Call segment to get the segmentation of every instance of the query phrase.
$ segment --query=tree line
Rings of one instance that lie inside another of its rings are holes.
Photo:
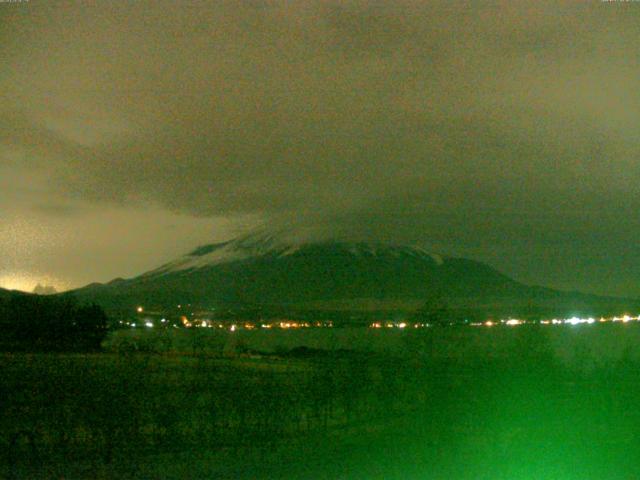
[[[0,301],[0,349],[5,350],[42,351],[87,351],[98,350],[107,333],[107,317],[102,308],[96,305],[81,305],[71,296],[47,296],[15,294],[8,298]]]

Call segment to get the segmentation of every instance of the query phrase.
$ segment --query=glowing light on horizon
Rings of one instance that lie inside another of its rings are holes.
[[[11,290],[16,290],[31,293],[38,284],[49,286],[53,286],[58,291],[64,291],[71,288],[68,284],[50,276],[20,272],[13,272],[0,274],[0,288]]]
[[[565,324],[576,325],[585,323],[590,324],[591,324],[595,323],[595,319],[591,317],[587,318],[583,318],[575,317],[575,316],[565,320],[564,321]]]

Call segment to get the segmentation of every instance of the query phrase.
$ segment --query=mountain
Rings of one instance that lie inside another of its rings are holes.
[[[34,289],[33,289],[32,293],[39,295],[53,295],[57,293],[57,291],[55,287],[38,283]]]
[[[209,307],[248,305],[275,306],[312,310],[413,310],[435,299],[448,305],[450,309],[465,316],[502,315],[540,315],[621,313],[625,309],[640,308],[639,301],[557,291],[548,288],[525,285],[510,278],[487,265],[473,260],[438,255],[415,246],[339,241],[305,242],[289,240],[278,234],[260,232],[225,242],[202,246],[175,260],[132,279],[117,279],[106,284],[92,284],[73,293],[81,299],[97,303],[107,308],[130,309],[139,304],[167,307],[185,303]]]
[[[6,300],[11,298],[15,296],[26,296],[31,295],[31,294],[17,290],[11,290],[0,288],[0,300]]]
[[[13,293],[9,290],[5,290],[7,289],[0,288],[0,299],[4,299],[9,298],[12,294]]]

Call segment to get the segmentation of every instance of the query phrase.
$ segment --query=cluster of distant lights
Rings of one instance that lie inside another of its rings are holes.
[[[428,323],[418,323],[396,322],[374,322],[369,325],[370,328],[378,329],[387,328],[397,328],[401,329],[410,328],[424,328],[432,326]]]
[[[615,322],[626,323],[640,321],[640,315],[636,316],[625,315],[621,316],[616,316],[608,318],[604,317],[597,319],[593,317],[582,318],[577,316],[561,319],[556,318],[548,320],[526,320],[513,318],[497,320],[489,320],[482,322],[472,322],[464,324],[474,327],[491,327],[503,325],[512,327],[526,324],[557,325],[576,325]],[[368,326],[373,329],[394,328],[402,329],[409,328],[424,328],[432,326],[428,323],[387,322],[373,322]],[[456,325],[454,322],[449,325]]]
[[[208,319],[189,318],[183,314],[177,323],[170,325],[175,328],[204,328],[228,330],[234,332],[238,330],[275,329],[292,329],[315,328],[333,328],[333,321],[317,321],[313,322],[301,321],[287,321],[262,322],[224,323],[218,322]],[[120,325],[125,325],[134,328],[139,327],[154,328],[157,324],[149,318],[139,322],[120,321]],[[160,322],[161,326],[167,326],[168,319],[161,317]],[[138,306],[135,311],[141,315],[144,311],[143,306]]]
[[[187,320],[186,317],[181,317],[182,325],[186,328],[208,328],[227,329],[232,332],[243,329],[247,330],[266,329],[264,330],[275,329],[293,329],[316,328],[329,328],[333,327],[333,322],[308,322],[282,321],[267,323],[253,323],[251,322],[228,324],[216,322],[209,320]]]
[[[264,323],[247,322],[230,324],[217,322],[207,319],[189,319],[185,316],[180,316],[180,326],[187,328],[214,328],[228,330],[232,332],[237,330],[276,329],[333,328],[333,321],[319,321],[313,322],[301,321],[280,321]],[[604,317],[597,318],[591,317],[583,318],[575,316],[561,319],[556,318],[545,320],[528,320],[511,318],[498,320],[487,320],[483,322],[470,322],[465,324],[473,327],[516,326],[528,324],[555,325],[574,325],[604,323],[614,322],[619,323],[640,322],[640,316],[631,316],[626,314],[622,316]],[[378,321],[369,324],[369,328],[378,329],[388,329],[425,328],[432,327],[431,323],[389,322]],[[144,320],[139,326],[149,328],[153,328],[156,324],[150,320]],[[128,322],[120,321],[121,324],[134,328],[138,326],[138,322]],[[139,305],[136,309],[137,313],[143,313],[145,309]],[[168,319],[162,318],[159,323],[166,324]],[[173,328],[179,328],[178,324],[173,323]]]
[[[122,325],[128,326],[132,328],[135,328],[139,326],[142,327],[152,328],[155,326],[154,322],[147,320],[148,321],[138,322],[134,322],[124,321],[120,320],[119,323]],[[163,324],[167,324],[167,319],[163,318],[159,321]],[[178,328],[176,324],[172,324],[174,328]]]
[[[600,323],[617,322],[626,323],[631,322],[640,321],[640,315],[636,316],[625,315],[621,316],[616,316],[608,318],[604,317],[597,319],[593,317],[583,318],[574,316],[569,318],[534,321],[517,319],[509,319],[496,321],[488,320],[484,322],[478,322],[470,323],[471,326],[481,326],[490,327],[499,325],[516,326],[526,324],[559,325],[575,325]]]

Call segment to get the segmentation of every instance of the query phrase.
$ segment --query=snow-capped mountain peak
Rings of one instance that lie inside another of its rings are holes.
[[[322,246],[357,258],[386,257],[390,258],[413,257],[430,260],[438,266],[444,264],[444,258],[440,255],[429,252],[422,247],[404,246],[376,243],[336,241],[308,242],[297,239],[288,232],[276,232],[265,230],[260,230],[225,242],[201,246],[181,257],[143,275],[143,277],[156,276],[190,270],[196,270],[221,264],[262,257],[280,258],[298,254],[312,247]]]
[[[191,252],[179,258],[143,275],[144,277],[161,275],[169,273],[202,268],[254,257],[259,257],[276,252],[287,253],[293,253],[293,246],[283,240],[275,233],[262,230],[224,242],[200,246]]]

